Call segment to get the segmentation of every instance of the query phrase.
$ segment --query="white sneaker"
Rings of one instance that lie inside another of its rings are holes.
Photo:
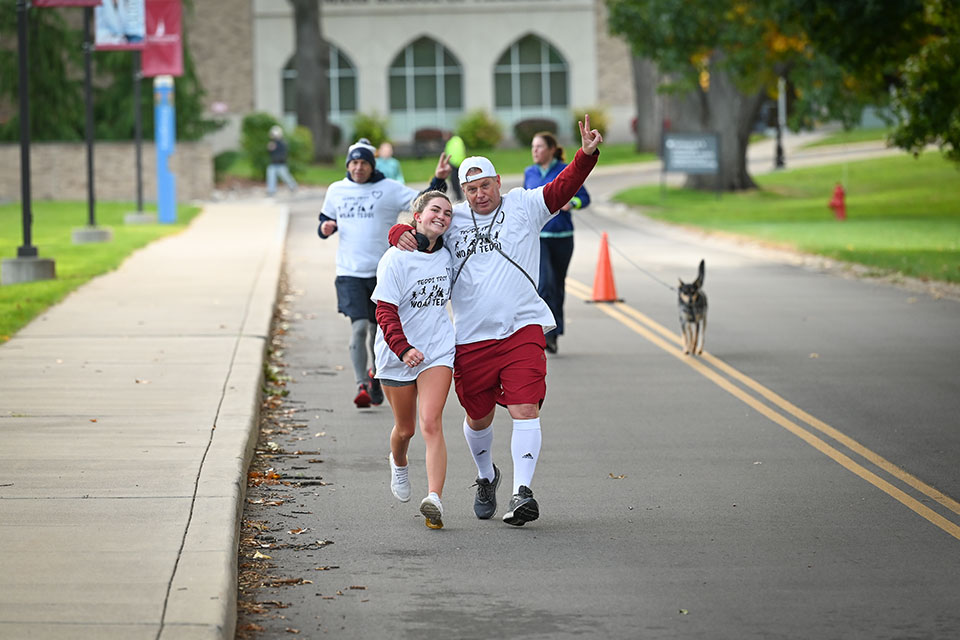
[[[425,519],[425,524],[428,528],[435,529],[441,529],[443,526],[442,518],[443,514],[443,508],[440,500],[432,495],[429,495],[421,501],[420,510]]]
[[[408,466],[399,466],[395,465],[391,452],[388,456],[390,462],[391,472],[391,490],[394,496],[402,502],[409,502],[411,495],[411,489],[408,477]]]

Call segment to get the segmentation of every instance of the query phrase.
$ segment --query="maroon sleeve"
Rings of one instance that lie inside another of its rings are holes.
[[[396,246],[403,233],[414,230],[412,226],[406,224],[398,223],[391,228],[388,234],[388,238],[390,246]]]
[[[545,186],[543,192],[544,199],[548,209],[552,212],[556,212],[574,197],[599,159],[599,149],[589,156],[584,153],[582,149],[578,149],[572,162],[565,167],[556,178]]]
[[[383,331],[385,340],[389,347],[401,360],[404,353],[413,347],[407,341],[402,329],[397,306],[383,301],[378,301],[376,307],[376,316],[377,322]]]

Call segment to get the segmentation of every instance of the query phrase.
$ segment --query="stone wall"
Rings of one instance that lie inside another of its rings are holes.
[[[31,147],[31,199],[87,200],[87,184],[86,145],[82,143],[33,143]],[[94,145],[95,199],[105,201],[136,201],[136,162],[135,147],[132,142],[123,143],[101,142]],[[214,186],[213,154],[210,145],[202,142],[178,142],[171,160],[171,169],[176,177],[176,198],[178,202],[210,199]],[[0,201],[19,201],[21,197],[20,144],[0,144]],[[145,202],[156,202],[156,155],[154,143],[142,144],[142,167],[143,197]]]

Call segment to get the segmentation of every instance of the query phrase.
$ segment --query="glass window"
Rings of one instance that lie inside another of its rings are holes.
[[[510,74],[506,73],[497,73],[495,76],[495,103],[497,108],[509,108],[512,104],[512,87]]]
[[[351,114],[356,111],[357,101],[357,76],[355,66],[337,47],[330,45],[330,59],[328,71],[328,90],[329,114],[334,121],[342,114]],[[297,74],[294,64],[294,60],[292,56],[284,67],[282,75],[283,101],[283,110],[286,115],[296,118],[296,82]]]
[[[410,122],[433,122],[435,127],[446,116],[453,116],[448,111],[459,111],[463,105],[462,69],[454,55],[441,44],[430,38],[422,37],[410,44],[393,59],[389,72],[389,79],[391,112],[396,116],[405,115]],[[432,111],[437,117],[430,119]]]
[[[494,82],[495,104],[498,109],[513,111],[513,117],[527,117],[538,110],[561,109],[568,106],[568,75],[567,64],[559,51],[546,41],[534,35],[527,35],[512,44],[499,58],[494,70]]]

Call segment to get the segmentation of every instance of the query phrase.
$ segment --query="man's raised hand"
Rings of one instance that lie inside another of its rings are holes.
[[[599,145],[603,140],[600,132],[596,129],[590,129],[590,123],[589,114],[585,114],[583,121],[578,121],[582,142],[582,149],[585,154],[591,155],[595,152]]]
[[[435,172],[435,177],[439,179],[446,179],[452,171],[452,167],[449,161],[450,156],[445,153],[441,153]]]

